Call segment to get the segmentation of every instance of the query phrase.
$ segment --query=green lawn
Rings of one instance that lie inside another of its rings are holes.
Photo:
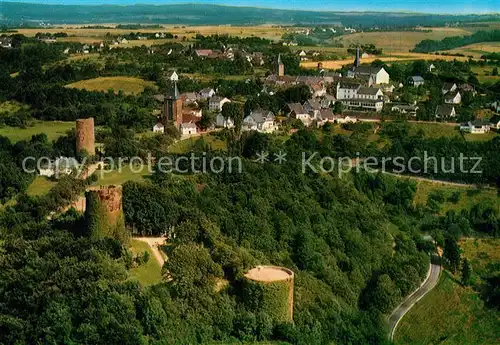
[[[131,251],[135,254],[141,254],[146,251],[150,253],[150,257],[147,263],[135,268],[130,269],[129,272],[132,279],[136,279],[142,284],[146,286],[155,284],[161,282],[162,278],[161,273],[161,268],[159,263],[155,258],[151,249],[147,243],[131,239]]]
[[[148,166],[145,164],[142,169],[138,166],[131,167],[128,163],[123,163],[122,170],[118,169],[110,171],[102,170],[104,171],[95,171],[99,178],[98,181],[93,184],[95,185],[121,185],[128,181],[142,181],[151,175]]]
[[[478,66],[473,66],[475,67],[471,67],[472,72],[476,73],[477,75],[478,80],[482,83],[494,83],[500,81],[500,76],[494,76],[490,74],[492,74],[493,66],[484,67]],[[482,53],[485,54],[489,52],[487,52]]]
[[[445,136],[448,137],[460,136],[460,132],[456,126],[439,123],[409,123],[410,129],[410,134],[414,135],[418,133],[418,131],[422,130],[426,138],[437,138]]]
[[[417,184],[417,191],[414,198],[414,204],[426,205],[429,194],[438,190],[442,191],[446,201],[441,206],[441,213],[444,214],[449,210],[453,209],[459,211],[465,209],[470,209],[475,204],[485,201],[493,204],[500,209],[500,201],[496,191],[491,189],[476,189],[468,187],[462,187],[446,185],[442,185],[434,183],[422,181],[418,181]],[[460,196],[457,204],[447,200],[453,193],[459,193]]]
[[[478,134],[464,133],[464,136],[467,141],[490,141],[498,135],[496,132],[490,132],[488,133],[482,134]]]
[[[461,240],[459,244],[464,256],[469,259],[473,270],[473,275],[479,284],[480,277],[488,276],[488,265],[492,263],[500,263],[500,238],[486,239],[478,239],[469,238]]]
[[[208,146],[213,150],[227,150],[227,146],[225,142],[219,139],[213,135],[207,134],[197,137],[192,137],[184,140],[180,140],[170,146],[168,151],[172,153],[180,154],[185,153],[190,151],[197,141],[203,139]]]
[[[396,330],[394,341],[396,345],[426,345],[430,344],[451,345],[495,345],[500,343],[500,313],[486,308],[482,300],[472,288],[463,288],[448,272],[444,272],[436,288],[430,292],[407,313]]]
[[[40,196],[45,194],[49,192],[57,183],[57,182],[49,180],[49,179],[43,176],[37,176],[35,179],[28,188],[27,190],[27,194],[31,196]]]
[[[0,127],[0,135],[7,137],[14,143],[23,140],[29,140],[32,136],[36,134],[45,133],[50,141],[54,140],[61,136],[65,135],[67,131],[75,127],[75,122],[47,121],[40,121],[35,123],[31,126],[26,128],[11,127],[7,126],[4,127]]]

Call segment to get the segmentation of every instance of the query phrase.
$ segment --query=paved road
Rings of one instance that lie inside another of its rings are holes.
[[[423,284],[403,301],[392,313],[389,317],[388,321],[390,328],[390,340],[392,341],[394,334],[398,324],[407,312],[423,297],[436,286],[439,279],[441,270],[441,266],[432,264],[428,275],[426,279]]]

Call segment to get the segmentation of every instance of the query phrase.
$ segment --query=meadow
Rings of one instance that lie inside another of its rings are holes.
[[[444,52],[451,53],[458,53],[463,54],[467,56],[472,56],[475,58],[479,58],[483,55],[488,53],[499,52],[500,50],[500,42],[489,42],[485,43],[477,43],[457,48],[450,50]]]
[[[121,77],[102,77],[80,81],[66,85],[66,87],[81,89],[85,89],[89,91],[101,91],[105,92],[111,89],[117,94],[120,90],[126,94],[138,94],[144,91],[145,87],[156,88],[156,87],[152,82],[144,81],[143,79],[131,77]]]
[[[29,196],[41,196],[46,194],[58,183],[55,181],[53,181],[43,176],[37,176],[32,183],[31,183],[26,192]]]
[[[459,276],[453,276],[449,271],[444,271],[436,288],[430,292],[414,307],[408,313],[403,319],[396,331],[394,344],[417,345],[437,344],[446,345],[492,345],[500,343],[500,312],[488,308],[475,290],[471,287],[464,287],[458,282]],[[471,261],[473,272],[482,272],[488,263],[500,264],[500,239],[465,239],[459,242],[463,255]]]
[[[149,258],[148,262],[137,267],[129,269],[129,272],[131,276],[131,279],[138,280],[142,285],[146,286],[153,285],[158,283],[162,280],[161,271],[162,268],[156,259],[151,249],[147,243],[140,241],[132,239],[131,242],[131,250],[134,255],[141,254],[141,255],[145,252],[149,252]]]
[[[443,216],[447,211],[452,210],[458,211],[465,210],[470,210],[473,205],[483,202],[486,202],[496,206],[496,207],[500,212],[500,201],[495,189],[478,189],[466,186],[459,186],[442,184],[423,181],[417,181],[417,190],[414,199],[414,205],[419,205],[426,206],[429,195],[438,191],[442,193],[446,201],[440,205],[440,212]],[[449,200],[452,195],[458,194],[460,199],[456,202]]]
[[[110,171],[102,170],[104,171],[97,171],[95,174],[100,178],[92,184],[97,185],[103,186],[107,185],[121,185],[128,181],[143,181],[148,178],[151,174],[149,170],[147,164],[141,167],[137,166],[132,167],[128,164],[124,163],[122,168]]]
[[[478,80],[482,83],[495,83],[499,81],[500,81],[500,77],[499,75],[495,76],[492,75],[493,66],[482,67],[480,66],[474,66],[470,68],[472,69],[472,71],[477,74],[477,76]],[[499,44],[498,51],[500,51],[500,46]]]
[[[13,127],[6,126],[4,127],[0,127],[0,136],[4,136],[10,139],[14,143],[23,140],[30,140],[32,136],[37,134],[44,133],[47,135],[49,141],[55,140],[61,136],[66,135],[67,131],[68,131],[76,127],[74,122],[50,121],[38,121],[30,126],[25,128]]]

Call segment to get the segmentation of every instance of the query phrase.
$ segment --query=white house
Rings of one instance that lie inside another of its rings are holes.
[[[466,123],[462,123],[460,126],[460,130],[466,132],[473,134],[482,134],[486,133],[490,131],[490,125],[488,122],[484,122],[479,120],[476,120],[472,122],[470,121]]]
[[[218,127],[229,128],[233,128],[234,126],[234,121],[230,118],[226,118],[221,114],[223,113],[219,113],[216,117],[216,126]]]
[[[209,109],[212,111],[221,111],[224,104],[230,102],[232,102],[227,98],[223,97],[213,96],[214,97],[210,98],[209,105]]]
[[[307,53],[303,50],[301,50],[298,54],[300,58],[301,61],[306,61],[308,60],[307,55]]]
[[[215,96],[216,93],[214,89],[210,88],[203,88],[199,93],[201,98],[210,98],[214,96]]]
[[[187,123],[182,123],[180,127],[181,135],[184,136],[192,135],[197,133],[197,127],[195,123],[191,122]]]
[[[164,133],[164,125],[161,123],[159,122],[155,124],[153,128],[153,132],[156,133]]]
[[[337,84],[337,99],[341,101],[343,105],[349,109],[381,112],[384,103],[383,96],[383,92],[379,88],[371,87],[363,87],[359,84],[345,83],[341,82]]]
[[[270,111],[262,110],[255,110],[248,116],[243,120],[242,130],[247,131],[251,130],[255,130],[261,132],[272,132],[276,130],[276,127],[274,122],[275,118],[274,114]]]
[[[447,104],[460,104],[461,102],[461,95],[459,91],[452,91],[444,95],[444,102]]]
[[[39,175],[47,177],[54,177],[58,178],[61,175],[69,175],[78,169],[79,165],[78,161],[74,158],[70,157],[60,157],[55,160],[48,162],[49,163],[39,169]]]
[[[442,118],[446,119],[447,118],[451,118],[456,117],[456,113],[455,108],[453,105],[445,104],[443,105],[441,105],[437,106],[435,114],[436,118]]]
[[[373,83],[378,84],[388,84],[390,80],[390,77],[386,70],[382,67],[360,66],[356,67],[352,67],[347,73],[347,77],[352,78],[361,78],[372,77]]]
[[[434,64],[430,64],[428,67],[428,71],[431,72],[433,72],[436,68]]]
[[[443,95],[448,93],[451,92],[455,91],[457,89],[457,85],[454,83],[444,83],[444,84],[442,88],[442,93]]]
[[[409,78],[408,82],[410,86],[416,87],[424,85],[425,81],[421,76],[413,76]]]
[[[314,115],[312,117],[311,114],[299,103],[292,103],[287,105],[290,110],[289,117],[292,118],[299,120],[306,126],[309,126],[312,122]]]
[[[398,112],[402,114],[406,114],[410,116],[414,116],[414,118],[417,114],[417,110],[420,108],[418,106],[410,104],[396,104],[392,106],[391,111],[396,112]]]

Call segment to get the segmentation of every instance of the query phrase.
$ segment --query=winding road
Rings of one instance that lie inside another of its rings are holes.
[[[440,276],[441,270],[441,266],[437,265],[431,264],[428,274],[426,278],[420,287],[411,294],[405,298],[405,299],[391,314],[388,318],[388,322],[390,327],[389,339],[392,341],[396,329],[399,323],[407,312],[422,298],[437,285]]]

